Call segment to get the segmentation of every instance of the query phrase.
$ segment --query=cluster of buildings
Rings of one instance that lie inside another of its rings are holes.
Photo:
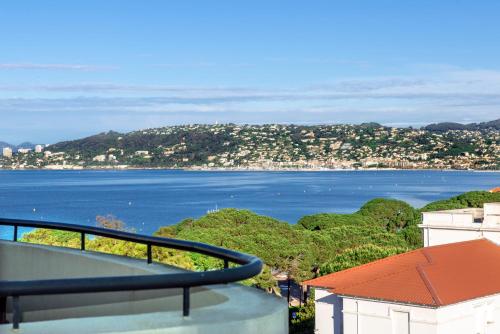
[[[316,334],[384,334],[388,333],[403,334],[481,334],[500,333],[500,203],[486,203],[482,209],[470,209],[450,210],[424,213],[422,227],[424,237],[424,248],[393,256],[364,265],[320,277],[304,282],[308,287],[315,287]]]
[[[32,148],[18,148],[14,151],[11,147],[4,147],[2,150],[2,156],[0,159],[0,168],[21,169],[46,168],[47,169],[81,169],[84,167],[67,163],[72,159],[71,155],[67,154],[64,152],[51,152],[48,148],[49,145],[36,145]]]
[[[237,169],[343,169],[364,168],[439,169],[499,169],[500,135],[498,130],[453,130],[438,132],[421,129],[387,127],[371,123],[364,125],[327,125],[305,126],[272,124],[266,125],[237,125],[231,124],[175,126],[142,130],[124,134],[110,133],[90,137],[89,145],[85,145],[85,140],[52,145],[57,152],[64,155],[64,166],[79,166],[83,168],[116,168],[139,167],[209,169],[214,168]],[[14,155],[10,152],[4,152],[12,168],[43,168],[63,165],[44,156],[42,160],[28,161],[23,154]]]
[[[31,152],[40,153],[43,151],[44,147],[43,145],[35,145],[34,149],[30,148],[17,148],[17,150],[16,150],[18,154],[27,154]],[[14,152],[12,148],[10,147],[3,147],[2,152],[2,156],[6,158],[13,158]]]
[[[164,152],[164,156],[175,160],[178,165],[201,168],[239,168],[262,169],[311,168],[410,168],[477,169],[497,169],[499,164],[500,138],[498,130],[454,130],[443,132],[433,132],[421,129],[385,127],[377,124],[359,125],[330,125],[302,126],[271,124],[269,125],[193,125],[142,130],[142,135],[153,136],[170,136],[181,133],[190,133],[213,138],[219,144],[205,158],[194,161],[192,146],[199,144],[182,136],[181,140],[174,145],[157,147]]]

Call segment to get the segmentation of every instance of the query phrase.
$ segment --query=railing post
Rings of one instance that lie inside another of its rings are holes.
[[[14,230],[13,241],[16,242],[17,242],[18,238],[18,226],[16,225],[14,225]]]
[[[85,250],[85,234],[83,231],[81,234],[81,249],[82,251]]]
[[[190,310],[190,288],[188,287],[184,287],[183,290],[183,315],[184,317],[189,316]]]
[[[290,288],[291,290],[291,282],[290,278],[288,278],[287,283],[287,301],[289,305],[290,303],[290,299],[291,293]]]
[[[13,296],[12,299],[12,315],[13,329],[19,329],[19,324],[21,320],[21,313],[19,301],[19,296]]]
[[[229,261],[226,259],[224,259],[224,269],[228,269],[229,267]],[[224,284],[229,284],[227,282]]]
[[[302,284],[301,286],[300,284],[300,288],[299,303],[299,307],[302,307],[302,302],[304,293],[303,288]]]
[[[309,296],[310,286],[307,286],[305,291],[303,293],[304,305],[307,305]]]
[[[148,243],[147,246],[147,263],[150,264],[152,263],[152,245]]]
[[[3,296],[1,297],[0,298],[0,324],[4,324],[7,323],[6,314],[6,309],[7,297]]]

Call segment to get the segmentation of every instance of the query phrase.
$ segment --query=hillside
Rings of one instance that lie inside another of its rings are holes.
[[[128,133],[108,132],[77,140],[63,142],[52,145],[45,150],[58,154],[51,159],[49,153],[44,157],[19,157],[9,162],[14,166],[42,167],[49,165],[77,166],[87,168],[111,167],[115,166],[151,168],[240,168],[274,169],[287,168],[355,168],[359,167],[416,168],[499,169],[498,153],[500,142],[499,131],[492,127],[475,130],[450,130],[442,132],[421,129],[385,127],[374,122],[357,125],[320,125],[310,126],[269,124],[265,125],[197,125],[175,126],[141,130]],[[34,166],[29,161],[37,161]]]
[[[449,122],[437,123],[433,123],[422,128],[425,130],[435,132],[445,132],[451,130],[469,130],[473,131],[478,130],[486,130],[491,129],[496,130],[500,130],[500,119],[491,121],[479,123],[473,123],[465,124]]]

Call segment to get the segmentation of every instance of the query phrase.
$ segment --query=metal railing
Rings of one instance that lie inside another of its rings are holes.
[[[0,218],[0,226],[13,226],[13,242],[18,242],[18,233],[19,227],[37,228],[59,230],[79,233],[81,238],[80,250],[85,251],[86,235],[99,236],[147,245],[147,264],[153,263],[152,246],[194,252],[220,259],[224,262],[224,269],[201,272],[185,272],[177,273],[128,276],[55,279],[20,281],[0,281],[0,323],[6,323],[6,313],[7,297],[12,297],[12,321],[14,329],[18,329],[21,321],[20,296],[26,296],[56,294],[105,292],[177,288],[183,288],[183,316],[188,316],[190,311],[190,288],[193,287],[241,281],[259,274],[262,268],[262,261],[257,257],[218,247],[198,242],[151,236],[141,235],[123,231],[112,230],[103,228],[61,223],[26,220],[6,219]],[[241,266],[229,267],[229,263],[234,263]]]

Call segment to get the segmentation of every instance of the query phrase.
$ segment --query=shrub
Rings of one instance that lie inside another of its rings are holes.
[[[331,261],[324,264],[320,267],[320,273],[323,275],[347,269],[364,264],[393,255],[408,251],[408,248],[384,246],[378,246],[371,244],[367,244],[358,247],[349,249],[339,254]]]
[[[289,310],[290,323],[289,334],[309,334],[314,333],[315,323],[315,307],[314,300],[312,297],[305,306],[299,307],[290,307]]]

